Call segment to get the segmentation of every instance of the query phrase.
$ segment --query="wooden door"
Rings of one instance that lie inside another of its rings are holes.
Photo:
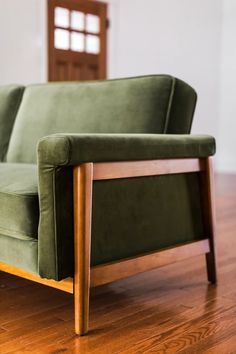
[[[107,40],[106,36],[107,26],[107,4],[98,1],[80,0],[48,0],[48,75],[49,81],[60,81],[87,80],[106,79],[106,52]]]

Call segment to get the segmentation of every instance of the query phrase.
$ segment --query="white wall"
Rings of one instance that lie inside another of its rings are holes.
[[[217,136],[217,126],[219,118],[219,88],[221,19],[221,0],[120,0],[115,17],[112,21],[117,33],[116,42],[116,60],[112,65],[110,73],[111,77],[117,77],[157,73],[169,73],[185,80],[198,91],[198,102],[193,129],[194,133],[210,133]]]
[[[45,81],[47,76],[46,53],[46,4],[45,0],[0,0],[0,84],[15,83],[21,83],[25,84],[33,82],[41,82]]]
[[[221,106],[219,131],[220,131],[218,142],[218,155],[217,166],[218,170],[228,172],[236,172],[236,46],[235,42],[236,36],[236,0],[223,0],[223,23],[222,44],[221,67]]]

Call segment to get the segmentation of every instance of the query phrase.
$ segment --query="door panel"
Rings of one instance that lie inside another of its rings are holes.
[[[98,1],[80,0],[48,0],[48,61],[49,81],[86,80],[106,79],[106,64],[107,38],[106,34],[107,28],[107,4]]]

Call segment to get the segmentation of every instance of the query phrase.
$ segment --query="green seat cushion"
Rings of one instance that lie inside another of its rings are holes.
[[[7,150],[13,126],[18,109],[20,104],[24,89],[23,87],[14,85],[9,86],[4,86],[0,87],[0,161],[4,160]]]
[[[37,166],[28,164],[18,164],[0,163],[0,235],[7,236],[23,240],[37,239],[38,235],[39,211],[38,191],[37,172]]]
[[[29,272],[38,274],[38,241],[35,239],[22,240],[17,238],[6,236],[0,234],[0,262],[25,270]]]

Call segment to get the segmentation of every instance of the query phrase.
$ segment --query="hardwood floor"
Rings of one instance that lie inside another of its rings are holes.
[[[69,294],[2,273],[0,275],[0,354],[11,353],[81,353],[123,354],[154,353],[182,353],[188,354],[198,353],[215,354],[236,353],[236,176],[225,176],[221,175],[216,177],[217,200],[218,257],[219,265],[219,283],[217,287],[207,284],[204,255],[137,276],[105,286],[93,289],[91,295],[91,331],[89,336],[78,338],[74,335],[73,314],[73,297]]]

